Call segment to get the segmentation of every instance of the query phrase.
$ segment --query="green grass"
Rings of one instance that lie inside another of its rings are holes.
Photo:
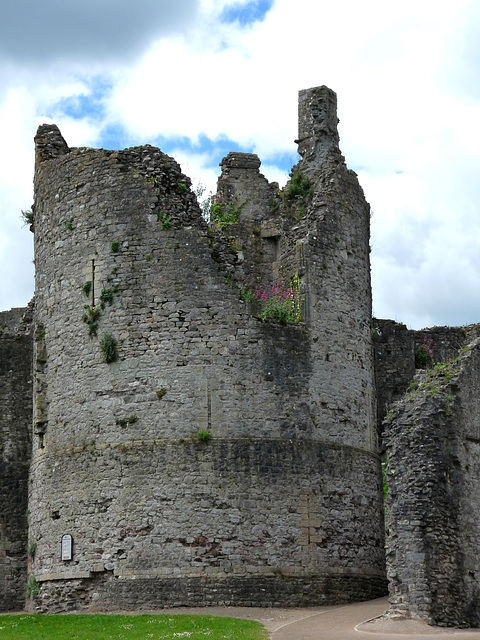
[[[260,623],[253,621],[204,615],[101,615],[68,614],[64,615],[0,615],[0,640],[161,640],[173,640],[179,638],[187,640],[268,640],[268,634]]]

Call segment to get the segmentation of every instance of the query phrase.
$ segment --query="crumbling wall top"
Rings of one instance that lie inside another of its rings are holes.
[[[0,311],[0,336],[5,335],[17,335],[30,333],[31,329],[34,300],[31,300],[27,307],[13,308],[7,311]]]
[[[305,161],[322,163],[330,148],[338,148],[339,140],[337,110],[337,97],[334,91],[325,86],[321,86],[299,91],[298,138],[298,152]]]
[[[220,163],[220,165],[224,170],[228,167],[235,168],[258,169],[260,168],[261,162],[259,158],[256,154],[239,152],[230,152],[224,157]]]
[[[43,124],[38,127],[37,132],[34,139],[35,143],[35,159],[37,164],[66,154],[70,152],[70,150],[57,125],[53,124]]]

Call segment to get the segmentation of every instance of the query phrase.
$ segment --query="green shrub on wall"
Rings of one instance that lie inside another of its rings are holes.
[[[103,337],[100,342],[100,346],[102,350],[105,362],[110,364],[118,359],[117,343],[115,339],[112,334],[106,333]]]
[[[253,302],[257,305],[257,311],[255,315],[264,322],[278,323],[280,324],[297,323],[301,321],[301,306],[302,300],[299,293],[300,279],[297,272],[291,279],[291,286],[287,288],[279,281],[274,285],[256,288],[250,284],[248,276],[241,292],[241,299]]]

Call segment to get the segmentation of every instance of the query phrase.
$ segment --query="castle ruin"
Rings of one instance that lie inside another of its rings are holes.
[[[37,129],[33,221],[36,273],[35,301],[25,316],[16,310],[0,314],[1,394],[0,609],[23,608],[28,580],[28,607],[39,612],[219,604],[299,606],[371,599],[386,593],[383,486],[378,424],[385,415],[384,405],[400,397],[415,373],[415,337],[396,339],[401,330],[385,321],[372,340],[369,246],[369,208],[355,174],[347,168],[338,147],[336,95],[324,86],[299,92],[299,160],[284,190],[264,178],[255,154],[231,153],[224,158],[209,222],[203,216],[190,182],[174,159],[149,145],[118,151],[69,147],[54,124]],[[437,555],[421,554],[417,547],[425,544],[417,492],[409,484],[411,460],[400,453],[420,449],[429,470],[433,448],[421,449],[425,433],[414,443],[403,428],[409,408],[403,403],[384,433],[392,462],[387,553],[392,611],[446,624],[478,624],[478,526],[468,515],[480,470],[474,454],[479,441],[469,414],[474,385],[464,394],[442,423],[443,451],[455,440],[456,454],[444,461],[448,469],[458,463],[472,470],[455,476],[455,491],[437,507],[456,511],[457,559],[439,571],[457,575],[457,587],[468,581],[469,610],[437,586],[443,609],[426,593],[431,584],[410,562],[424,563],[432,575],[443,552],[439,534],[428,535]],[[255,292],[267,290],[278,296],[296,293],[294,317],[266,316]],[[474,380],[476,343],[472,343],[452,375]],[[419,381],[415,401],[423,408],[429,397]],[[429,529],[445,525],[432,515]],[[462,410],[462,428],[452,419]],[[460,348],[473,338],[462,334]],[[434,482],[427,496],[435,503]],[[470,536],[459,544],[466,525]],[[423,429],[432,429],[427,415]],[[410,495],[407,509],[401,498]]]

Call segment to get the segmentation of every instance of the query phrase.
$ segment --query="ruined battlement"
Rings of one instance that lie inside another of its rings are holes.
[[[320,163],[332,152],[339,154],[339,142],[337,110],[337,97],[335,92],[324,86],[299,91],[299,108],[298,143],[298,152],[302,159],[309,163],[313,162]]]
[[[339,148],[335,93],[325,86],[300,91],[298,149],[301,158],[283,189],[261,174],[261,160],[254,154],[234,152],[223,158],[215,196],[202,207],[176,160],[150,144],[117,151],[69,147],[56,125],[41,125],[36,133],[33,220],[36,274],[35,301],[25,316],[18,310],[0,314],[0,481],[0,610],[21,607],[27,578],[35,587],[26,604],[31,611],[106,610],[216,604],[298,606],[340,603],[377,597],[386,592],[382,458],[389,456],[388,548],[391,612],[447,624],[478,623],[478,528],[471,514],[478,512],[478,410],[475,395],[478,384],[478,327],[413,332],[389,320],[372,320],[369,249],[370,210],[354,172],[348,169]],[[431,372],[418,370],[416,355],[426,341],[439,345],[430,369],[454,355],[460,365],[430,393]],[[376,424],[388,418],[383,447],[377,443],[385,434]],[[408,388],[413,395],[391,406]]]
[[[191,182],[172,157],[149,145],[120,151],[69,148],[55,125],[40,126],[36,139],[34,225],[36,266],[34,432],[31,496],[30,535],[38,544],[31,571],[41,586],[36,606],[45,611],[92,605],[110,608],[196,603],[299,604],[343,601],[382,594],[385,587],[382,545],[380,466],[377,452],[370,325],[369,209],[355,175],[345,167],[333,131],[334,93],[322,87],[302,93],[299,110],[305,155],[283,191],[260,174],[261,160],[254,154],[232,153],[224,158],[208,225],[191,189]],[[295,285],[298,304],[297,315],[282,323],[262,318],[255,290],[280,285],[285,291]],[[75,541],[72,561],[59,560],[58,543],[66,533]]]

